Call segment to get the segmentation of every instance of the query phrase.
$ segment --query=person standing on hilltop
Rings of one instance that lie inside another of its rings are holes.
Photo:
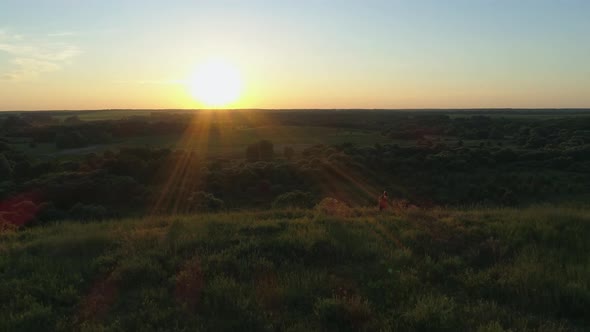
[[[381,211],[387,208],[389,204],[388,195],[386,191],[384,191],[382,195],[379,197],[378,201],[379,211]]]

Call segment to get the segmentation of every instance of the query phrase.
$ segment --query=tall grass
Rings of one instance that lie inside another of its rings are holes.
[[[86,224],[70,222],[0,234],[0,331],[72,330],[101,331],[139,330],[206,331],[460,331],[585,331],[590,325],[590,211],[584,208],[547,206],[522,209],[405,210],[380,214],[372,209],[356,209],[342,217],[312,210],[278,210],[116,220]]]

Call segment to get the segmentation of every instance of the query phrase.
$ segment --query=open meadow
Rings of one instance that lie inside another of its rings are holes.
[[[590,231],[590,214],[587,209],[541,206],[522,209],[404,209],[379,213],[372,209],[351,209],[327,201],[310,210],[296,209],[126,219],[87,223],[72,221],[0,234],[0,331],[64,330],[93,331],[479,331],[585,331],[590,325],[590,262],[588,258]]]

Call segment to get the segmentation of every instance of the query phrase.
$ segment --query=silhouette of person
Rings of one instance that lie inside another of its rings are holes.
[[[388,199],[388,195],[386,191],[384,191],[382,195],[379,197],[378,202],[379,210],[381,211],[387,208],[387,207],[389,203]]]

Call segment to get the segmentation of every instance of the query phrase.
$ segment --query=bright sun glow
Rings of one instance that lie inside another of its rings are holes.
[[[187,84],[191,94],[197,101],[205,107],[212,108],[218,108],[227,107],[239,99],[242,88],[242,81],[238,70],[230,64],[219,60],[215,60],[204,63],[200,65],[189,80]]]

